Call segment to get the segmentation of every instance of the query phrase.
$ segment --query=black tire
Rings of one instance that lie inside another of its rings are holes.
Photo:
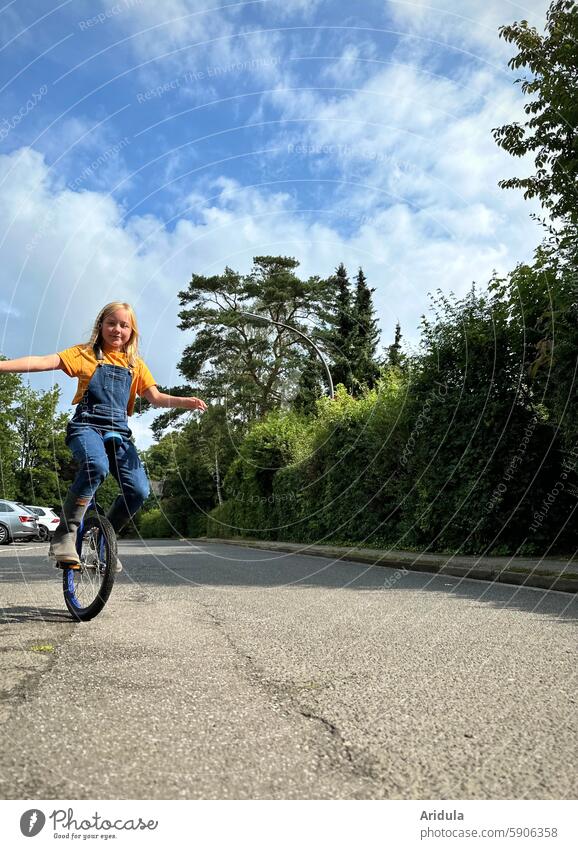
[[[49,531],[47,527],[43,525],[38,525],[38,534],[36,539],[41,542],[47,542],[50,536]]]
[[[114,583],[115,575],[114,569],[117,557],[117,544],[115,532],[110,522],[103,516],[92,513],[84,519],[81,543],[81,570],[63,569],[63,589],[66,606],[75,620],[83,622],[89,621],[101,612],[109,598]]]
[[[7,527],[0,523],[0,545],[5,545],[10,543],[10,534]]]

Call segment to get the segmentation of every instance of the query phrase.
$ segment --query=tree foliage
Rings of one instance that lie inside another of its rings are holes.
[[[361,266],[357,272],[354,304],[355,338],[353,361],[354,384],[355,394],[359,394],[364,387],[373,388],[376,384],[380,371],[376,355],[380,334],[373,304],[373,293],[375,289],[368,286],[366,278]]]
[[[525,19],[500,28],[500,35],[507,41],[516,45],[518,52],[509,62],[511,69],[527,69],[528,75],[517,80],[525,94],[530,96],[524,107],[528,120],[523,124],[514,122],[495,129],[494,136],[498,144],[515,157],[533,154],[536,168],[535,173],[525,178],[512,177],[499,182],[503,188],[523,188],[525,198],[538,197],[545,208],[556,218],[567,218],[576,225],[578,221],[578,145],[576,133],[578,122],[578,7],[574,0],[555,0],[548,9],[545,34],[541,35]]]
[[[334,274],[327,279],[327,298],[321,314],[322,325],[319,331],[319,336],[331,360],[331,372],[334,385],[341,384],[345,386],[348,391],[352,391],[354,384],[354,369],[356,324],[354,315],[353,298],[349,278],[344,264],[340,263]]]
[[[324,283],[317,276],[302,280],[297,275],[298,261],[289,257],[257,256],[249,274],[242,275],[227,267],[223,274],[210,277],[194,274],[188,288],[180,293],[180,302],[184,309],[179,313],[181,330],[195,330],[195,337],[186,347],[179,367],[186,379],[197,384],[202,396],[226,407],[232,420],[247,422],[260,418],[276,407],[287,407],[295,393],[299,378],[309,353],[306,344],[290,327],[307,334],[311,332],[309,325],[324,297]],[[242,313],[253,313],[263,318],[257,320]]]
[[[353,288],[344,264],[340,263],[333,275],[327,279],[327,302],[320,316],[321,320],[318,337],[325,347],[330,357],[332,378],[335,385],[341,384],[351,393],[356,396],[361,394],[365,388],[374,386],[380,372],[380,367],[375,355],[380,336],[373,304],[373,293],[375,289],[369,287],[363,269],[359,268]]]
[[[494,275],[484,290],[475,286],[461,299],[436,289],[428,317],[422,317],[420,351],[410,356],[403,353],[399,323],[380,370],[374,362],[378,335],[370,289],[360,268],[353,291],[343,262],[319,289],[324,298],[311,299],[308,319],[327,348],[337,389],[335,402],[320,396],[319,364],[310,354],[300,361],[294,408],[288,413],[280,395],[248,411],[237,452],[229,455],[223,502],[210,512],[209,533],[216,535],[247,535],[304,541],[374,542],[389,547],[501,554],[571,553],[578,543],[575,516],[578,506],[578,220],[576,191],[578,176],[578,14],[575,1],[553,0],[543,36],[523,21],[502,27],[501,36],[518,48],[509,65],[526,73],[517,80],[527,98],[525,124],[512,122],[494,130],[496,143],[516,157],[534,156],[535,172],[528,177],[504,179],[500,186],[521,188],[526,198],[538,197],[550,219],[548,235],[530,263],[522,263],[506,276]],[[276,304],[268,272],[255,276],[252,291],[228,269],[229,310],[250,292],[260,310]],[[238,372],[245,377],[265,353],[264,334],[251,339],[253,359]],[[199,330],[198,365],[216,343]],[[216,365],[222,370],[234,362],[226,358]],[[270,297],[259,300],[263,285]]]
[[[14,405],[22,386],[22,381],[19,375],[6,373],[1,373],[0,378],[0,493],[3,498],[11,499],[16,493],[16,475],[18,459],[18,446],[14,437],[14,430],[16,419]]]
[[[305,418],[276,411],[251,428],[227,474],[225,504],[211,512],[210,535],[242,535],[310,542],[337,541],[380,544],[384,547],[454,551],[463,553],[524,554],[574,550],[578,539],[575,523],[571,519],[577,503],[569,484],[556,495],[556,509],[536,524],[535,518],[565,472],[562,436],[549,422],[547,410],[533,395],[523,348],[512,331],[509,304],[499,289],[471,293],[460,299],[438,292],[432,300],[433,317],[423,319],[421,351],[406,369],[393,365],[383,371],[376,388],[356,398],[339,385],[335,402],[320,398],[315,416]]]
[[[2,468],[2,497],[33,504],[59,505],[62,497],[62,491],[74,477],[74,467],[71,455],[65,444],[65,435],[68,416],[57,411],[61,391],[58,387],[46,392],[36,391],[24,385],[19,375],[1,374],[0,380],[0,461]]]

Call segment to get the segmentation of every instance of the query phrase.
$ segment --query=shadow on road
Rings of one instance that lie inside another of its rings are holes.
[[[175,541],[168,542],[171,552],[164,551],[160,541],[122,541],[125,570],[119,582],[129,581],[144,587],[165,586],[230,587],[293,588],[304,589],[316,587],[338,590],[383,592],[386,599],[388,594],[408,591],[434,593],[491,605],[498,609],[503,607],[547,615],[570,623],[578,618],[578,599],[573,595],[511,585],[464,579],[424,572],[406,571],[392,567],[336,560],[314,556],[214,544],[181,543],[177,553]]]
[[[0,609],[0,625],[6,625],[19,623],[36,622],[46,622],[74,624],[74,621],[69,613],[65,610],[46,608],[31,606],[8,606]]]

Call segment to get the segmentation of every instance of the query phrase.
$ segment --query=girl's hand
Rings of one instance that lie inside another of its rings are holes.
[[[146,390],[142,395],[155,407],[178,408],[190,410],[196,410],[207,411],[207,404],[199,398],[194,397],[188,397],[174,396],[164,393],[159,392],[155,384]]]
[[[206,411],[207,409],[207,404],[203,400],[193,396],[178,399],[183,402],[182,406],[186,409]]]

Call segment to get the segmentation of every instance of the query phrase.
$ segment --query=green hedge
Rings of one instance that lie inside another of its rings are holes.
[[[169,538],[177,535],[175,531],[164,512],[157,508],[155,508],[146,513],[143,513],[140,518],[140,525],[139,529],[140,533],[143,538]]]
[[[576,523],[567,522],[577,500],[566,490],[556,496],[556,510],[551,510],[530,530],[535,515],[561,475],[562,452],[552,448],[552,430],[537,413],[507,397],[502,404],[488,404],[482,389],[464,401],[462,388],[449,386],[434,392],[416,378],[393,371],[382,380],[378,388],[355,400],[340,385],[334,401],[320,399],[316,416],[308,419],[293,414],[274,414],[253,428],[223,482],[227,501],[208,515],[207,535],[225,538],[237,536],[316,543],[345,541],[387,547],[468,553],[523,554],[574,550],[577,542]]]
[[[321,543],[345,541],[382,547],[481,554],[571,554],[578,548],[578,446],[575,439],[578,398],[575,382],[576,350],[572,314],[562,312],[568,325],[554,357],[545,356],[549,349],[540,317],[551,309],[540,273],[518,273],[524,304],[533,311],[534,342],[528,346],[526,325],[508,300],[519,296],[494,280],[488,292],[477,293],[474,288],[463,299],[447,298],[439,291],[434,298],[434,321],[423,318],[420,351],[407,362],[384,368],[376,388],[356,400],[338,385],[335,400],[320,398],[315,414],[307,418],[292,412],[276,412],[251,428],[224,480],[225,504],[210,515],[210,534]],[[568,403],[560,410],[562,397]]]

